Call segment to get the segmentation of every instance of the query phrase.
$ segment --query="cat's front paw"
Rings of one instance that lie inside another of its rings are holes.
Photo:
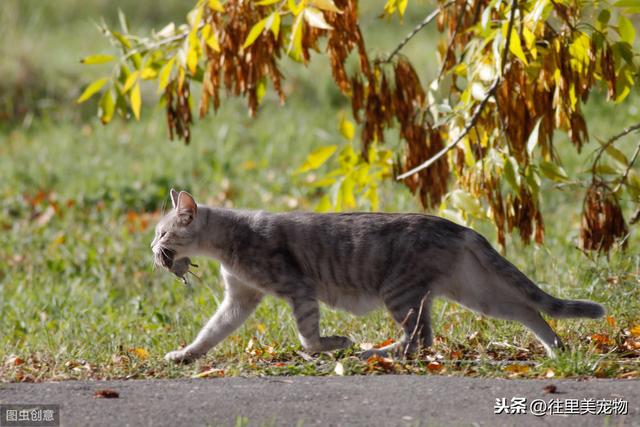
[[[190,363],[197,359],[200,356],[192,352],[185,349],[174,351],[168,353],[164,356],[164,360],[168,362],[179,363]]]

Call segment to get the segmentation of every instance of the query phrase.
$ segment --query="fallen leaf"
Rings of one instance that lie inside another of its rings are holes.
[[[276,362],[271,365],[277,367],[282,367],[287,366],[287,364],[283,362]]]
[[[522,364],[509,364],[504,367],[503,370],[512,374],[517,375],[527,373],[530,369],[528,365]]]
[[[395,340],[391,338],[389,338],[373,346],[375,348],[382,348],[392,344],[396,341]]]
[[[640,339],[638,338],[631,338],[631,337],[626,339],[623,345],[625,349],[633,351],[633,350],[637,350],[640,349]]]
[[[375,355],[368,358],[366,362],[369,368],[373,370],[383,370],[386,372],[390,372],[394,370],[393,359],[382,357]]]
[[[212,368],[199,373],[193,376],[192,378],[201,378],[220,377],[224,377],[224,372],[222,369]]]
[[[341,362],[337,362],[335,367],[334,370],[335,374],[339,376],[344,376],[344,367]]]
[[[8,365],[18,366],[24,364],[25,362],[24,360],[17,356],[12,356],[14,357],[10,357],[5,363]]]
[[[552,394],[557,392],[557,388],[555,385],[551,384],[549,385],[548,385],[543,388],[543,392],[546,394]]]
[[[49,205],[44,212],[37,217],[36,217],[35,221],[37,225],[41,227],[45,225],[52,219],[55,214],[55,208],[51,205]]]
[[[97,390],[94,395],[94,398],[119,398],[119,394],[117,391],[109,389],[104,389],[100,390]]]
[[[612,316],[607,316],[606,319],[607,323],[610,327],[614,327],[616,326],[616,322],[614,317]]]
[[[621,374],[616,377],[620,379],[624,379],[640,377],[640,371],[635,370],[637,371],[632,371]]]
[[[640,324],[638,325],[636,325],[630,328],[629,331],[631,335],[636,337],[640,337]]]
[[[431,372],[438,372],[442,371],[445,367],[442,363],[436,361],[432,361],[427,365],[427,369]]]
[[[549,369],[545,372],[544,376],[547,378],[551,378],[555,376],[555,372],[551,369]]]
[[[132,353],[141,360],[145,360],[149,358],[149,353],[146,349],[142,348],[133,348],[129,350]]]

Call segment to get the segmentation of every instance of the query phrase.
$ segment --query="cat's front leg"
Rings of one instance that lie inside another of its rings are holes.
[[[336,350],[350,347],[354,344],[349,338],[342,336],[320,336],[319,323],[320,312],[317,300],[310,295],[298,295],[290,301],[293,309],[293,312],[299,334],[299,338],[304,349],[309,352],[314,353]]]
[[[234,276],[222,269],[222,275],[225,285],[225,295],[221,304],[193,342],[183,349],[170,352],[165,355],[165,360],[180,363],[189,363],[205,355],[209,350],[220,342],[240,326],[254,310],[263,297],[262,293],[246,285]]]

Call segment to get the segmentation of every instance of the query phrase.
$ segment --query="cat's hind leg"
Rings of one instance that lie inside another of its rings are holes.
[[[222,275],[225,286],[225,295],[222,302],[214,314],[198,334],[195,340],[183,349],[165,354],[165,360],[175,362],[188,363],[206,354],[209,350],[220,342],[240,326],[254,310],[263,297],[262,293],[248,286],[222,269]]]
[[[362,353],[360,357],[365,359],[375,355],[384,357],[393,352],[398,356],[405,357],[414,353],[420,348],[426,348],[432,346],[432,332],[430,316],[430,307],[432,299],[430,293],[425,291],[424,287],[409,286],[388,292],[383,298],[386,306],[395,321],[403,328],[404,336],[400,341],[378,349],[371,349]]]
[[[350,347],[354,344],[349,338],[342,336],[320,336],[319,324],[320,314],[318,301],[313,296],[302,293],[301,292],[289,299],[298,330],[299,338],[304,349],[309,352],[313,353],[336,350]]]
[[[560,350],[564,349],[564,345],[558,336],[548,324],[536,310],[527,307],[522,309],[513,319],[519,321],[532,331],[541,342],[545,348],[548,355],[553,358],[555,357],[555,350]]]

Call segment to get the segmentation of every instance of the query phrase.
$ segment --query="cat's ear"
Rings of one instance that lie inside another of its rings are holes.
[[[179,193],[175,190],[172,187],[170,190],[170,194],[172,202],[173,207],[175,210],[178,204],[178,199]]]
[[[177,200],[178,198],[176,210],[178,215],[184,225],[189,225],[195,217],[197,213],[197,205],[193,197],[188,193],[182,190],[178,195]]]

